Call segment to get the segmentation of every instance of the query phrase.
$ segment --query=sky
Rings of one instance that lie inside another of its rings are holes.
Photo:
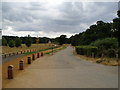
[[[53,38],[58,37],[62,34],[68,35],[66,36],[69,38],[71,36],[84,31],[91,25],[96,23],[96,21],[101,20],[105,22],[111,22],[113,18],[117,17],[116,13],[118,9],[118,3],[116,2],[73,2],[75,1],[67,2],[63,2],[62,0],[54,2],[52,2],[49,0],[50,1],[42,2],[2,2],[2,35],[17,36],[27,36],[29,33],[31,36],[38,37],[36,36],[43,37],[48,37]]]

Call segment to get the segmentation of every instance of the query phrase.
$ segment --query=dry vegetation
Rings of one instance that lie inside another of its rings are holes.
[[[2,46],[0,46],[0,55],[2,52]]]
[[[28,47],[24,44],[21,45],[23,46],[16,48],[18,47],[11,48],[7,46],[2,46],[2,53],[4,54],[5,53],[18,52],[27,50],[31,49],[31,50],[35,49],[40,50],[41,49],[45,49],[50,47],[52,47],[48,45],[50,44],[32,44],[32,46],[30,47]]]
[[[108,57],[100,58],[96,58],[88,57],[84,55],[78,55],[74,50],[74,55],[75,55],[82,59],[82,60],[86,60],[94,63],[102,64],[112,66],[116,66],[120,65],[120,61],[119,63],[120,60],[115,58],[106,58]]]

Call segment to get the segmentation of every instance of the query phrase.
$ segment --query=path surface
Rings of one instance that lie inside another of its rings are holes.
[[[65,49],[59,52],[58,52],[52,56],[51,55],[45,56],[41,58],[37,59],[23,71],[12,80],[9,80],[9,83],[2,88],[117,88],[118,86],[118,68],[116,67],[110,66],[106,66],[89,62],[87,61],[81,60],[77,57],[73,55],[73,48],[71,47],[69,47]]]
[[[19,57],[26,56],[24,54],[20,54],[18,55],[12,55],[5,58],[2,58],[2,62],[3,64],[8,61],[15,59]]]

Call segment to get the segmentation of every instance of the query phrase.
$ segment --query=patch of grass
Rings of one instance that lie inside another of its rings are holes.
[[[49,54],[53,52],[53,53],[58,51],[60,50],[55,50],[51,51],[44,54]]]
[[[24,55],[28,55],[36,53],[37,52],[30,52],[26,53],[23,53]]]
[[[53,53],[61,50],[66,48],[66,46],[64,46],[58,49],[56,49],[52,51],[46,53],[44,54],[49,54],[53,52]]]
[[[50,50],[52,50],[52,48],[50,47],[46,49],[41,49],[35,52],[31,52],[23,53],[24,55],[28,55],[33,54],[39,52]],[[61,48],[57,47],[55,47],[53,48],[53,52],[56,52],[60,50],[64,49],[68,46],[62,46]],[[48,54],[52,53],[52,51],[48,52],[44,54]],[[57,49],[58,48],[60,49]]]
[[[44,54],[49,54],[53,52],[48,52]]]

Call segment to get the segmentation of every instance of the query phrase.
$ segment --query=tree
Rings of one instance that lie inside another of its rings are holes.
[[[22,42],[23,41],[19,38],[16,38],[15,41],[15,45],[16,47],[20,47]]]
[[[20,37],[20,38],[22,42],[22,44],[25,44],[26,40],[27,37],[25,35],[24,37]]]
[[[60,45],[68,43],[65,41],[67,40],[66,35],[61,35],[58,39]]]
[[[43,38],[38,38],[40,39],[39,42],[42,43],[48,43],[48,42],[50,39],[46,37],[41,37]]]
[[[103,39],[108,37],[112,37],[113,36],[113,32],[111,30],[111,25],[113,24],[109,23],[106,23],[102,21],[97,21],[96,24],[90,26],[87,30],[83,32],[70,37],[70,41],[73,46],[85,45],[89,45],[92,41],[93,42],[98,39]]]
[[[25,41],[26,46],[29,47],[30,47],[32,43],[32,39],[29,34]]]
[[[2,40],[2,44],[3,46],[7,46],[7,41],[3,36]]]
[[[117,14],[120,19],[120,10],[119,11],[118,9]]]
[[[8,44],[9,46],[9,47],[13,48],[15,45],[15,41],[14,40],[10,40]]]
[[[113,18],[113,23],[112,27],[115,37],[118,38],[118,42],[119,44],[118,44],[120,48],[120,36],[119,37],[120,33],[120,18],[115,18],[114,20]]]
[[[97,25],[103,25],[105,23],[102,21],[97,21]]]

